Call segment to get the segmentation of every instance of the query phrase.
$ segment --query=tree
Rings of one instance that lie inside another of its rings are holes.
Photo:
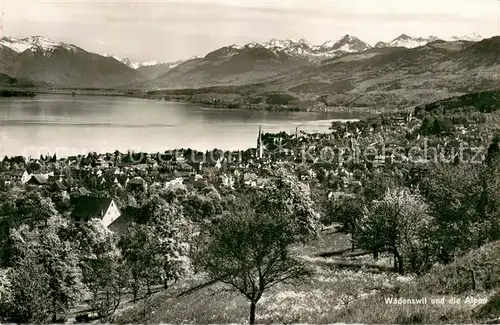
[[[457,255],[469,250],[471,246],[481,245],[482,240],[478,240],[481,234],[480,227],[485,222],[488,193],[484,188],[489,182],[482,178],[480,166],[468,164],[461,164],[457,165],[447,165],[436,169],[420,184],[421,192],[428,203],[433,217],[433,240],[434,252],[439,262],[448,263]]]
[[[1,198],[2,203],[0,206],[0,216],[3,216],[0,220],[0,258],[3,265],[8,266],[12,265],[12,239],[10,235],[10,231],[24,224],[31,226],[46,224],[48,219],[58,214],[57,210],[49,197],[45,197],[38,191],[30,191],[24,195],[18,196],[10,193]]]
[[[19,200],[16,203],[18,206],[17,214],[19,219],[21,219],[23,223],[33,225],[37,224],[41,222],[46,223],[48,219],[58,214],[57,210],[49,197],[44,197],[40,191],[31,191],[23,198]]]
[[[134,304],[136,302],[139,293],[144,283],[147,288],[147,294],[150,295],[152,285],[161,281],[161,261],[158,255],[159,247],[156,239],[150,226],[146,225],[142,225],[132,224],[121,238],[119,245],[121,247],[125,265],[130,276],[128,285],[132,291]]]
[[[486,157],[485,162],[487,166],[492,167],[500,160],[500,135],[496,134],[493,138],[491,144],[489,145]]]
[[[123,257],[131,278],[129,284],[133,292],[135,301],[141,288],[145,283],[148,297],[151,293],[151,285],[162,283],[166,290],[171,281],[176,281],[183,275],[190,271],[190,261],[188,257],[190,249],[189,240],[188,224],[179,207],[168,203],[160,197],[156,196],[151,198],[142,210],[145,224],[131,226],[121,239],[120,244],[123,253]]]
[[[342,223],[342,230],[346,232],[351,234],[352,238],[352,251],[355,247],[355,238],[356,238],[359,221],[362,216],[364,212],[363,208],[364,206],[360,199],[356,197],[344,197],[334,201],[330,201],[328,212],[328,221],[336,221]]]
[[[6,289],[0,298],[1,310],[4,318],[19,323],[46,323],[50,317],[50,303],[49,278],[42,265],[36,263],[35,256],[26,256],[25,258],[17,260],[15,264],[7,273],[7,281]]]
[[[117,259],[109,256],[88,261],[83,269],[84,281],[90,294],[89,304],[103,322],[107,322],[117,309],[121,301],[123,294],[123,290],[126,284],[124,280],[125,278],[122,268]]]
[[[82,265],[83,281],[90,296],[89,303],[92,309],[96,311],[101,321],[105,322],[109,320],[120,304],[123,294],[123,289],[126,285],[124,268],[121,263],[121,255],[117,245],[117,237],[110,231],[97,219],[93,219],[78,233]]]
[[[305,242],[316,236],[319,223],[319,216],[314,207],[314,203],[311,197],[310,190],[308,186],[301,182],[293,175],[284,169],[280,168],[271,182],[262,189],[254,198],[254,204],[257,214],[267,215],[269,217],[281,217],[285,216],[288,220],[287,227],[296,239],[302,242]]]
[[[406,189],[397,188],[389,190],[386,194],[383,200],[374,202],[367,210],[360,222],[358,242],[361,247],[374,251],[387,251],[393,254],[395,262],[395,269],[402,275],[407,268],[414,272],[419,273],[426,268],[430,266],[426,237],[431,221],[428,215],[428,207],[420,195],[411,193]]]
[[[295,242],[295,237],[288,226],[289,221],[286,217],[278,218],[272,218],[268,216],[250,213],[246,214],[243,209],[239,215],[230,215],[223,218],[209,227],[210,240],[203,263],[203,268],[207,271],[211,278],[216,279],[228,285],[250,301],[250,324],[255,324],[256,305],[266,290],[280,283],[287,282],[295,283],[308,277],[311,273],[303,264],[290,256],[288,249],[289,245]]]
[[[212,201],[205,196],[197,193],[190,193],[182,203],[184,210],[185,215],[194,221],[198,222],[204,220],[208,220],[215,216],[216,212],[215,206]]]
[[[157,241],[157,252],[161,263],[163,283],[164,289],[167,289],[170,281],[176,281],[182,276],[186,274],[190,271],[190,262],[188,257],[190,249],[189,241],[188,222],[184,217],[179,207],[167,204],[164,200],[159,199],[153,213],[150,225],[152,229],[152,234]]]
[[[382,200],[386,193],[388,189],[393,188],[397,185],[396,179],[390,175],[383,173],[379,173],[377,172],[373,174],[369,178],[365,180],[362,192],[365,202],[369,204],[374,200]]]
[[[483,219],[487,224],[484,231],[483,241],[490,241],[500,239],[500,204],[498,198],[500,194],[500,170],[499,166],[500,160],[500,135],[496,134],[493,138],[488,150],[484,163],[481,169],[481,173],[480,177],[482,185],[482,193],[481,198],[479,201],[479,213],[483,215]]]
[[[69,222],[58,216],[53,216],[47,220],[47,226],[37,229],[30,230],[28,226],[24,225],[12,231],[11,235],[13,239],[14,255],[14,263],[30,263],[40,270],[47,279],[48,286],[47,287],[50,299],[48,299],[50,313],[54,322],[59,314],[65,315],[69,309],[73,307],[80,299],[83,288],[81,281],[81,271],[79,267],[79,261],[77,252],[69,235]]]

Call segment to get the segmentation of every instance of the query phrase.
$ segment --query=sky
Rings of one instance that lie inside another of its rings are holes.
[[[500,10],[500,0],[307,0],[244,0],[120,1],[76,1],[12,0],[3,2],[3,36],[19,37],[40,35],[77,45],[89,51],[101,54],[108,52],[120,57],[127,57],[134,61],[149,61],[156,60],[167,62],[190,58],[195,55],[202,55],[226,45],[268,41],[272,38],[281,39],[305,39],[314,44],[321,44],[329,40],[337,40],[347,33],[373,45],[378,41],[388,41],[404,33],[414,37],[434,35],[445,38],[476,32],[486,38],[498,34],[498,14]]]

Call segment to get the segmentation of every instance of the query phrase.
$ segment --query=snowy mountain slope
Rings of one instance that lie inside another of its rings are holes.
[[[277,49],[268,49],[263,44],[251,43],[244,46],[234,45],[222,47],[209,53],[203,57],[185,61],[155,78],[137,85],[138,88],[168,88],[173,89],[206,87],[204,86],[239,85],[253,83],[287,73],[310,64],[308,60],[301,56],[287,54],[284,50]],[[279,47],[279,43],[273,46]]]
[[[252,48],[261,47],[273,51],[275,54],[281,52],[291,56],[313,59],[320,59],[336,57],[346,53],[361,52],[371,48],[370,45],[351,35],[346,35],[337,41],[327,41],[320,45],[313,45],[304,39],[297,40],[291,39],[282,40],[272,39],[269,41],[261,43],[252,42],[243,46],[239,45],[232,45],[226,48],[227,55],[231,55],[231,50],[240,50],[245,47]]]
[[[43,36],[33,36],[31,37],[20,38],[8,37],[4,37],[0,39],[0,44],[9,48],[13,50],[18,53],[22,53],[26,51],[40,51],[45,53],[49,53],[58,48],[62,48],[71,51],[82,50],[76,46],[58,41],[55,41]]]
[[[106,57],[111,57],[124,64],[133,69],[137,70],[141,68],[148,68],[161,67],[162,69],[167,68],[173,68],[175,67],[183,61],[169,62],[161,62],[156,60],[152,61],[140,62],[133,62],[128,58],[122,58],[106,52],[102,55]]]
[[[131,68],[136,69],[132,66],[135,65],[127,58],[121,58],[107,52],[102,55],[102,56],[107,57],[113,58],[118,61],[122,63]]]
[[[483,40],[483,38],[482,36],[478,34],[473,32],[459,37],[455,36],[451,37],[450,41],[465,41],[478,42],[482,40]]]
[[[155,78],[163,74],[176,67],[185,61],[179,61],[168,63],[163,63],[156,61],[149,61],[151,62],[138,63],[133,66],[137,66],[136,71],[140,72],[141,74],[149,79]]]
[[[414,48],[426,45],[426,44],[442,39],[432,35],[426,38],[420,37],[416,38],[410,36],[406,34],[402,34],[396,38],[391,41],[387,42],[379,42],[375,44],[375,48],[390,47],[395,47]],[[454,36],[449,39],[449,41],[466,41],[477,42],[483,39],[479,34],[475,33],[471,33],[461,36]]]
[[[131,79],[138,82],[145,79],[143,75],[115,59],[88,52],[74,45],[39,36],[22,38],[6,37],[0,38],[0,72],[21,80],[30,80],[36,83],[59,87],[95,87],[102,88],[119,86],[129,83]]]
[[[431,42],[433,42],[439,39],[438,37],[432,35],[426,38],[421,37],[415,38],[410,36],[406,34],[403,34],[389,42],[379,42],[374,46],[378,48],[385,47],[395,47],[414,48],[418,47],[423,46]]]
[[[324,43],[321,48],[331,51],[338,51],[350,53],[357,52],[361,52],[370,49],[371,47],[370,45],[353,36],[347,34],[342,38],[338,41],[329,47],[329,42]]]

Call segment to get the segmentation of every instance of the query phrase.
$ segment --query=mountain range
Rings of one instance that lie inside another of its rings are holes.
[[[210,86],[242,85],[259,82],[270,82],[275,79],[294,78],[291,76],[303,76],[305,72],[333,64],[351,65],[344,63],[351,60],[360,64],[377,61],[392,55],[394,60],[404,60],[409,56],[416,56],[430,44],[449,43],[452,48],[466,47],[472,43],[481,40],[480,35],[474,34],[451,38],[446,42],[436,37],[416,38],[403,34],[388,42],[378,42],[373,46],[352,35],[346,35],[336,41],[327,41],[319,45],[312,45],[304,39],[296,40],[279,40],[275,39],[262,43],[253,42],[243,45],[230,45],[215,50],[202,57],[196,57],[175,62],[135,62],[106,53],[102,55],[86,51],[77,46],[40,36],[21,38],[4,37],[0,39],[0,73],[21,80],[29,80],[37,85],[54,87],[131,88],[153,89],[162,88],[196,88]]]
[[[143,75],[112,58],[85,51],[79,47],[62,42],[56,41],[40,36],[17,38],[4,37],[0,39],[0,73],[19,79],[28,79],[39,85],[43,85],[63,87],[109,87],[122,86],[134,82],[139,82],[146,79]]]
[[[267,98],[276,94],[286,94],[288,98],[294,98],[292,108],[302,110],[321,110],[346,107],[361,110],[379,111],[389,109],[411,107],[470,92],[499,89],[500,81],[500,36],[475,42],[469,41],[450,41],[436,40],[419,47],[373,47],[361,52],[346,53],[319,61],[312,61],[294,56],[278,50],[271,50],[261,46],[226,47],[215,51],[200,59],[187,61],[157,78],[142,83],[137,87],[149,90],[156,87],[161,89],[148,92],[148,97],[157,98],[183,100],[199,103],[208,103],[216,99],[219,106],[236,107],[242,102],[256,109],[265,109],[259,103],[268,102]]]
[[[299,40],[287,39],[284,40],[274,39],[261,43],[254,42],[243,45],[234,45],[227,46],[236,50],[240,50],[245,47],[263,47],[276,52],[284,52],[291,56],[304,57],[312,60],[330,58],[347,53],[362,52],[373,47],[396,47],[415,48],[441,39],[435,36],[424,37],[412,37],[406,34],[403,34],[388,42],[378,42],[373,46],[352,35],[347,34],[337,41],[327,41],[318,45],[313,45],[303,38]],[[147,66],[169,65],[173,67],[184,61],[179,61],[171,63],[163,63],[158,61],[140,62],[133,63],[127,58],[121,58],[105,53],[104,56],[111,56],[130,67],[135,69]],[[471,33],[459,37],[455,36],[451,37],[448,41],[467,41],[476,42],[483,39],[478,33]],[[192,57],[191,59],[200,58],[198,57]]]
[[[154,78],[166,72],[170,69],[174,68],[178,65],[184,61],[180,60],[175,62],[170,62],[166,63],[166,62],[155,61],[137,62],[133,62],[128,58],[121,58],[113,55],[109,53],[104,53],[103,56],[107,57],[111,57],[120,62],[133,69],[138,71],[142,75],[147,78],[150,79]]]

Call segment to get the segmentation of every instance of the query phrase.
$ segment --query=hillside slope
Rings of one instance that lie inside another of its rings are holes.
[[[247,107],[257,109],[277,109],[256,103],[268,93],[284,93],[297,99],[292,106],[284,109],[313,110],[326,110],[351,109],[376,111],[409,108],[468,93],[495,90],[500,84],[500,36],[478,42],[437,40],[418,47],[386,47],[370,48],[361,52],[345,53],[337,57],[317,62],[312,62],[257,46],[240,48],[232,46],[217,50],[200,59],[189,60],[155,79],[142,83],[139,88],[158,91],[151,98],[178,99],[192,101],[204,95],[203,102],[214,102],[231,107]],[[184,96],[169,94],[168,89],[185,89]],[[190,87],[200,90],[195,98]],[[216,92],[207,87],[220,86]],[[204,86],[206,90],[202,95]]]
[[[489,113],[500,109],[500,90],[496,90],[492,91],[489,91],[465,94],[465,95],[449,98],[432,103],[417,106],[414,111],[417,114],[422,111],[428,112],[432,114],[442,114],[453,113],[458,111],[467,113],[474,112]]]
[[[10,88],[23,87],[21,88],[30,87],[35,87],[36,84],[28,80],[21,80],[14,78],[13,78],[8,75],[1,73],[0,74],[0,87]]]
[[[434,101],[463,93],[496,89],[500,83],[499,77],[500,73],[500,36],[476,43],[468,42],[451,42],[437,41],[418,48],[376,48],[360,53],[349,54],[331,60],[323,61],[320,65],[308,67],[295,74],[291,74],[269,81],[267,87],[274,90],[288,91],[305,99],[319,100],[329,106],[372,107],[392,107],[411,106]]]
[[[76,46],[50,40],[43,37],[37,36],[23,39],[1,38],[0,43],[0,72],[19,79],[26,79],[59,87],[113,87],[140,81],[146,79],[140,73],[111,57],[106,57],[88,52]]]
[[[494,298],[495,292],[500,291],[500,240],[483,246],[457,259],[448,265],[439,265],[430,270],[429,273],[411,282],[403,284],[393,291],[390,290],[374,296],[363,301],[358,301],[347,308],[338,312],[336,320],[340,322],[351,323],[372,323],[376,324],[389,323],[439,323],[443,324],[458,323],[476,323],[500,317],[494,306],[485,304],[488,300]],[[386,298],[400,298],[417,299],[427,298],[427,304],[395,304],[387,303]],[[442,303],[431,303],[433,298],[444,302]]]
[[[225,47],[209,53],[205,57],[189,60],[183,63],[152,80],[147,81],[139,85],[141,88],[167,88],[171,89],[194,88],[211,86],[232,85],[243,85],[258,82],[285,73],[289,73],[297,68],[308,64],[308,61],[302,58],[293,57],[283,52],[270,50],[258,45],[253,46],[248,45],[242,48],[233,46]]]

